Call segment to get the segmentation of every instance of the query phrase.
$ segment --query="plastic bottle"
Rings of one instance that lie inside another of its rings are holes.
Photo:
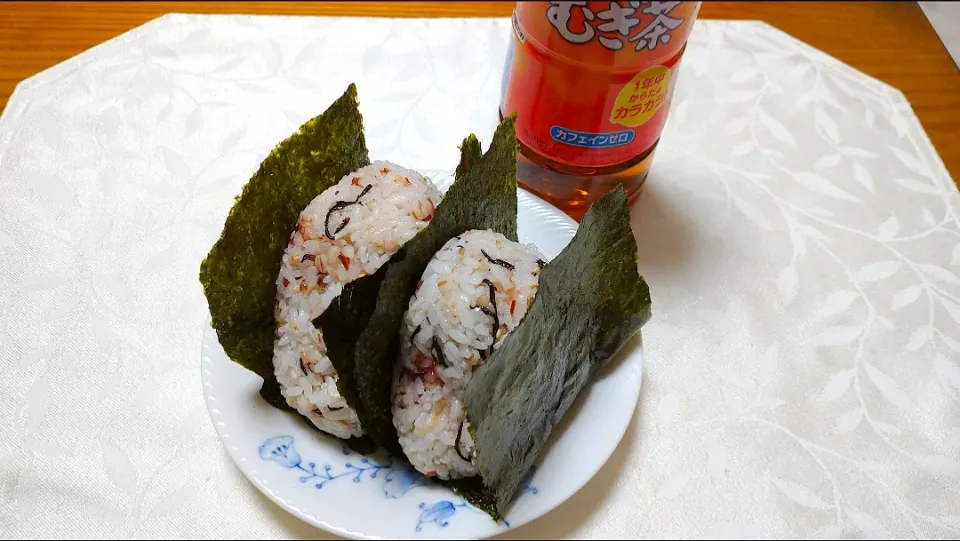
[[[666,120],[680,62],[701,2],[580,2],[517,2],[513,16],[513,31],[504,73],[500,110],[502,116],[517,113],[517,135],[521,150],[518,165],[519,184],[580,220],[590,203],[620,184],[633,199],[646,178]]]

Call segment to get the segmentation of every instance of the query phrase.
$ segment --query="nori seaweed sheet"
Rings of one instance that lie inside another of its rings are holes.
[[[473,134],[464,140],[454,182],[439,205],[429,226],[412,239],[377,273],[349,284],[341,295],[315,323],[323,332],[331,359],[337,367],[334,355],[341,356],[352,348],[355,379],[360,395],[359,407],[355,408],[365,433],[393,454],[403,456],[392,421],[391,400],[393,370],[399,350],[399,330],[403,314],[429,260],[450,238],[472,229],[492,229],[516,241],[516,152],[515,117],[508,117],[497,128],[488,153],[481,155],[480,143]],[[369,297],[373,282],[378,288],[375,300]],[[366,308],[347,307],[346,302],[361,304]],[[367,296],[355,293],[365,289]],[[341,359],[340,363],[346,366],[349,361]],[[352,289],[354,294],[346,295]]]
[[[380,282],[389,264],[389,261],[375,273],[358,279],[346,285],[341,293],[314,322],[315,327],[321,329],[327,351],[327,355],[338,375],[337,388],[349,406],[356,411],[363,427],[364,412],[354,374],[354,345],[359,337],[364,323],[368,320],[376,305]]]
[[[485,487],[495,497],[496,511],[502,515],[533,465],[552,431],[584,388],[625,342],[652,316],[649,289],[637,270],[637,249],[630,225],[628,202],[625,192],[620,187],[594,203],[586,214],[575,236],[559,256],[545,266],[540,275],[537,295],[526,316],[476,372],[467,387],[464,400],[468,418],[475,428],[476,462]]]
[[[345,175],[370,163],[365,141],[362,119],[358,106],[356,85],[350,84],[344,93],[320,115],[306,122],[293,134],[273,149],[243,189],[229,213],[221,235],[201,264],[199,278],[202,284],[218,339],[231,360],[260,375],[265,381],[260,394],[274,406],[290,410],[279,395],[279,387],[273,374],[272,354],[275,329],[274,307],[276,292],[275,282],[279,272],[283,252],[297,223],[300,212],[319,194]]]

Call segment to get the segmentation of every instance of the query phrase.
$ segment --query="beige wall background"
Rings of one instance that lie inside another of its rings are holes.
[[[919,2],[919,4],[956,63],[960,68],[960,3],[948,2]]]

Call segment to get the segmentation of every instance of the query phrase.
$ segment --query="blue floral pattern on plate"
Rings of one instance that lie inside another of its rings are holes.
[[[359,463],[347,462],[337,469],[326,463],[319,471],[315,462],[303,462],[299,454],[294,447],[294,439],[290,436],[278,436],[267,439],[259,448],[260,459],[274,461],[286,468],[299,470],[306,473],[297,480],[302,483],[312,482],[317,489],[322,489],[327,483],[343,478],[351,478],[354,483],[359,483],[364,479],[383,479],[382,489],[387,498],[399,498],[414,487],[424,484],[425,478],[410,467],[395,466],[392,457],[387,457],[383,463],[379,463],[366,457],[359,458]],[[354,454],[343,445],[343,453],[348,456]]]
[[[419,516],[415,531],[421,532],[424,525],[432,523],[440,527],[446,527],[448,523],[447,519],[453,516],[458,508],[473,508],[469,504],[462,500],[458,504],[448,500],[442,500],[430,505],[425,502],[420,502],[419,509],[422,510]]]
[[[294,469],[304,473],[298,479],[301,484],[312,483],[316,489],[323,489],[327,484],[340,479],[351,479],[355,483],[359,483],[366,479],[373,480],[382,479],[381,487],[386,498],[400,498],[414,488],[428,484],[428,480],[418,472],[408,465],[399,465],[388,455],[381,463],[367,457],[360,457],[358,461],[345,462],[340,468],[326,463],[320,469],[315,462],[305,462],[294,446],[294,437],[287,435],[270,437],[262,443],[258,450],[259,457],[265,461],[273,461],[288,469]],[[421,502],[419,506],[420,512],[415,530],[420,533],[425,525],[432,524],[438,527],[446,527],[458,509],[464,508],[479,512],[463,499],[458,503],[448,500],[441,500],[434,503]],[[531,472],[520,496],[528,494],[536,495],[539,491],[529,483],[535,471]],[[350,456],[355,454],[342,444],[343,455]],[[504,524],[509,527],[509,523],[504,518]]]
[[[439,527],[445,527],[449,524],[446,519],[454,514],[458,508],[467,508],[475,511],[474,507],[462,500],[460,504],[456,504],[448,500],[442,500],[428,506],[427,502],[422,502],[418,507],[422,510],[415,531],[420,532],[424,524],[433,523]],[[538,489],[532,485],[532,479],[537,467],[533,467],[527,477],[523,490],[520,491],[520,497],[528,493],[534,495],[539,493]],[[510,524],[506,518],[502,518],[503,523],[509,528]]]

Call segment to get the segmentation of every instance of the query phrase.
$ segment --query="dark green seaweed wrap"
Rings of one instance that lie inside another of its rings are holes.
[[[618,350],[651,317],[651,304],[648,286],[638,273],[636,244],[631,230],[627,197],[623,189],[617,189],[593,204],[586,214],[575,236],[564,250],[541,271],[536,298],[524,319],[504,340],[490,358],[477,369],[466,390],[465,403],[468,418],[475,429],[473,436],[477,450],[476,461],[485,488],[492,493],[498,514],[502,515],[530,470],[554,428],[592,378]]]
[[[403,456],[392,421],[391,402],[393,370],[399,351],[399,331],[403,314],[430,259],[450,239],[469,230],[488,229],[502,234],[511,240],[517,241],[516,150],[515,117],[511,116],[503,121],[495,132],[490,148],[481,158],[479,142],[472,135],[463,142],[456,179],[437,208],[430,225],[415,236],[377,273],[348,284],[341,295],[342,302],[332,304],[314,323],[322,330],[332,362],[337,366],[334,356],[353,350],[354,374],[361,402],[356,409],[365,433],[393,454]],[[369,299],[370,284],[379,282],[376,300]],[[366,310],[344,304],[348,301],[367,306]],[[351,290],[366,290],[368,294],[349,294]],[[354,332],[343,332],[351,327]]]
[[[229,213],[220,237],[201,264],[200,278],[219,340],[229,358],[265,379],[261,394],[272,404],[286,409],[273,373],[272,354],[275,331],[274,311],[277,279],[284,250],[296,225],[301,211],[318,195],[345,175],[370,163],[357,98],[357,88],[353,83],[325,112],[302,125],[299,130],[273,149],[243,189]]]

